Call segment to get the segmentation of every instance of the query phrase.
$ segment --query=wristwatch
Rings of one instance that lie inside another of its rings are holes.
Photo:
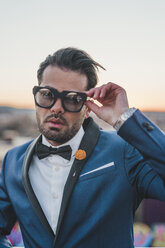
[[[132,107],[134,108],[130,108],[127,110],[122,114],[121,115],[118,120],[117,120],[113,126],[113,128],[117,131],[119,131],[120,128],[129,117],[131,117],[136,110],[136,108]]]

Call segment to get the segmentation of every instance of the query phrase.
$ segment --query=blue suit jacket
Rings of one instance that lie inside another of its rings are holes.
[[[133,247],[133,224],[135,211],[143,198],[153,198],[165,201],[165,135],[152,123],[147,119],[137,110],[132,117],[128,119],[124,125],[120,128],[118,135],[114,132],[107,132],[99,129],[92,119],[89,119],[85,129],[85,134],[80,145],[80,149],[84,149],[88,156],[83,160],[75,160],[72,167],[65,186],[59,219],[55,237],[50,226],[43,212],[31,186],[28,174],[30,163],[34,153],[34,148],[37,141],[40,137],[33,141],[13,149],[7,153],[4,159],[1,173],[0,182],[0,248],[5,247],[11,247],[6,242],[5,235],[9,234],[16,220],[18,219],[26,248],[92,248],[126,248]],[[126,143],[119,135],[127,141]],[[134,148],[135,146],[140,152],[140,153]],[[127,142],[131,143],[133,146],[129,145]]]

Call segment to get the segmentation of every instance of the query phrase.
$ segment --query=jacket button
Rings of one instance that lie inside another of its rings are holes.
[[[150,125],[149,125],[147,129],[149,131],[153,131],[154,127]]]
[[[154,128],[152,125],[151,126],[149,122],[143,122],[142,124],[147,130],[148,131],[152,131]]]
[[[147,128],[151,125],[147,122],[143,122],[142,125]]]

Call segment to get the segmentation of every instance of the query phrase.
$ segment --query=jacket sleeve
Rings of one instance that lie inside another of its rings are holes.
[[[153,167],[157,165],[157,162],[153,160],[148,159],[144,159],[144,157],[133,147],[127,143],[126,142],[124,157],[125,165],[125,169],[128,179],[129,183],[135,188],[137,193],[140,198],[140,199],[149,198],[156,199],[161,201],[165,201],[165,184],[163,180],[162,179],[153,168]]]
[[[122,137],[123,139],[134,147],[141,153],[145,160],[151,160],[151,165],[153,169],[156,173],[160,175],[160,176],[165,182],[165,134],[153,123],[147,118],[138,110],[136,110],[134,114],[122,125],[118,132],[118,135]]]
[[[1,171],[0,176],[0,248],[7,247],[13,247],[9,244],[11,243],[7,240],[5,236],[10,234],[11,231],[16,221],[16,216],[9,198],[6,187],[5,182],[5,175],[6,165],[5,163],[7,155],[6,155],[3,162]]]
[[[140,199],[149,198],[156,199],[161,201],[165,201],[165,184],[161,177],[158,174],[153,168],[157,166],[158,162],[155,160],[147,159],[142,156],[134,147],[127,143],[126,143],[124,156],[125,166],[125,170],[128,177],[129,183],[135,188],[137,193],[140,198]]]

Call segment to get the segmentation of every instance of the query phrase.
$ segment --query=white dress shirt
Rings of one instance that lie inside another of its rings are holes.
[[[37,156],[38,155],[34,155],[30,166],[29,172],[29,176],[31,184],[36,196],[45,215],[54,233],[56,232],[56,229],[60,210],[63,193],[64,187],[72,165],[74,160],[74,155],[78,148],[82,139],[84,132],[82,126],[75,136],[71,140],[60,146],[70,145],[72,149],[72,153],[71,160],[69,161],[65,159],[58,155],[50,155],[43,159],[39,160]],[[46,139],[43,135],[42,137],[42,143],[48,146],[52,146]],[[55,147],[57,148],[61,146]]]

